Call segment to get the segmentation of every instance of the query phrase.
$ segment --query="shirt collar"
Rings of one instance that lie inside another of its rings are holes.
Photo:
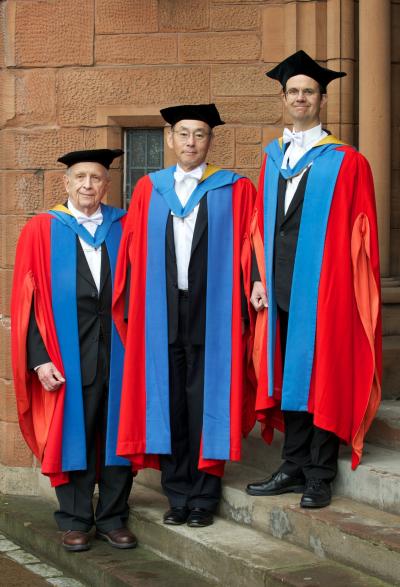
[[[92,216],[97,215],[100,211],[101,213],[101,206],[98,207],[95,212],[89,216],[82,212],[77,209],[72,203],[70,199],[68,199],[67,204],[67,206],[71,213],[75,218],[81,217],[85,217],[89,218]]]

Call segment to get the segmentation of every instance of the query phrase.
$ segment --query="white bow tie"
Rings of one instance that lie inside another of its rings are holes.
[[[304,146],[305,131],[301,131],[295,132],[297,131],[291,131],[287,128],[285,128],[283,134],[283,141],[286,145],[286,143],[291,143],[297,146],[302,147]]]
[[[201,168],[196,169],[186,173],[178,168],[177,168],[175,172],[174,173],[174,178],[177,183],[183,182],[187,179],[194,179],[198,182],[199,182],[203,174],[203,172]]]
[[[103,215],[101,211],[101,209],[94,214],[93,215],[88,217],[88,216],[81,214],[77,215],[76,218],[78,224],[92,223],[97,225],[98,226],[102,224],[103,220]]]
[[[286,170],[290,158],[292,154],[291,147],[298,146],[296,147],[304,148],[305,131],[295,132],[297,131],[291,131],[287,128],[285,128],[283,134],[283,143],[285,144],[289,143],[289,147],[286,149],[282,163],[281,168]]]

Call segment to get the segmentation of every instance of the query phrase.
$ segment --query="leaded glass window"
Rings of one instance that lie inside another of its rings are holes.
[[[125,156],[124,163],[124,207],[128,209],[132,193],[137,181],[143,176],[153,171],[159,170],[163,168],[164,154],[164,136],[162,128],[140,129],[142,128],[131,128],[125,130],[124,145]]]

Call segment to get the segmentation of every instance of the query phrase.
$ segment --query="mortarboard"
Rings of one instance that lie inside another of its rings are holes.
[[[215,104],[199,104],[197,105],[182,105],[165,108],[160,110],[160,112],[165,121],[173,126],[181,120],[199,120],[205,122],[212,128],[216,126],[226,124],[221,119]]]
[[[95,149],[93,150],[86,150],[70,152],[57,159],[57,161],[64,164],[68,167],[81,162],[94,162],[102,165],[108,170],[114,159],[122,155],[124,150],[118,149]]]
[[[325,91],[327,86],[332,80],[345,76],[346,72],[339,72],[322,67],[305,52],[303,50],[299,50],[284,60],[265,74],[269,77],[278,80],[284,89],[289,78],[301,74],[310,77],[319,83]]]

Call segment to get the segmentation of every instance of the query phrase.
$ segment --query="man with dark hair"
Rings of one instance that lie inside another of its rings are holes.
[[[117,548],[134,548],[137,539],[125,526],[129,514],[128,499],[132,484],[130,462],[117,456],[115,451],[122,375],[123,348],[111,318],[112,284],[118,248],[122,230],[124,211],[101,204],[110,186],[109,169],[111,162],[122,154],[121,150],[97,149],[68,153],[58,160],[67,166],[64,183],[68,198],[67,202],[31,219],[24,228],[17,247],[12,298],[12,347],[14,379],[21,430],[28,444],[41,463],[43,473],[49,476],[59,502],[59,509],[55,514],[56,521],[63,534],[63,547],[69,551],[83,551],[90,547],[88,531],[96,524],[97,536]],[[99,498],[95,514],[92,503],[96,480],[99,487]]]
[[[244,242],[249,247],[246,232],[256,192],[249,180],[205,162],[213,139],[212,128],[223,123],[214,104],[177,106],[160,110],[169,127],[167,142],[177,157],[177,165],[143,177],[135,187],[121,244],[114,304],[116,322],[126,347],[118,447],[118,453],[132,460],[136,469],[145,466],[161,467],[162,485],[171,507],[164,516],[164,524],[186,524],[192,527],[207,526],[213,522],[213,515],[220,498],[221,478],[226,459],[239,460],[243,412],[244,353],[248,334],[243,331],[248,308],[243,306],[242,288],[250,288],[249,268],[241,266],[241,249]],[[129,290],[129,311],[126,313],[126,294]]]
[[[266,74],[281,83],[283,103],[287,114],[293,123],[293,131],[285,129],[282,138],[268,145],[261,173],[252,236],[254,250],[252,304],[258,312],[260,338],[255,340],[255,365],[258,376],[258,404],[264,439],[271,441],[273,427],[284,429],[283,464],[271,477],[248,485],[247,492],[252,495],[275,495],[288,492],[302,493],[301,507],[317,508],[329,505],[331,498],[330,484],[336,476],[340,440],[352,445],[354,469],[362,456],[363,439],[378,407],[380,398],[381,354],[380,283],[376,216],[373,183],[369,165],[363,156],[321,127],[320,112],[327,102],[326,84],[346,74],[321,67],[303,51],[298,51]]]

